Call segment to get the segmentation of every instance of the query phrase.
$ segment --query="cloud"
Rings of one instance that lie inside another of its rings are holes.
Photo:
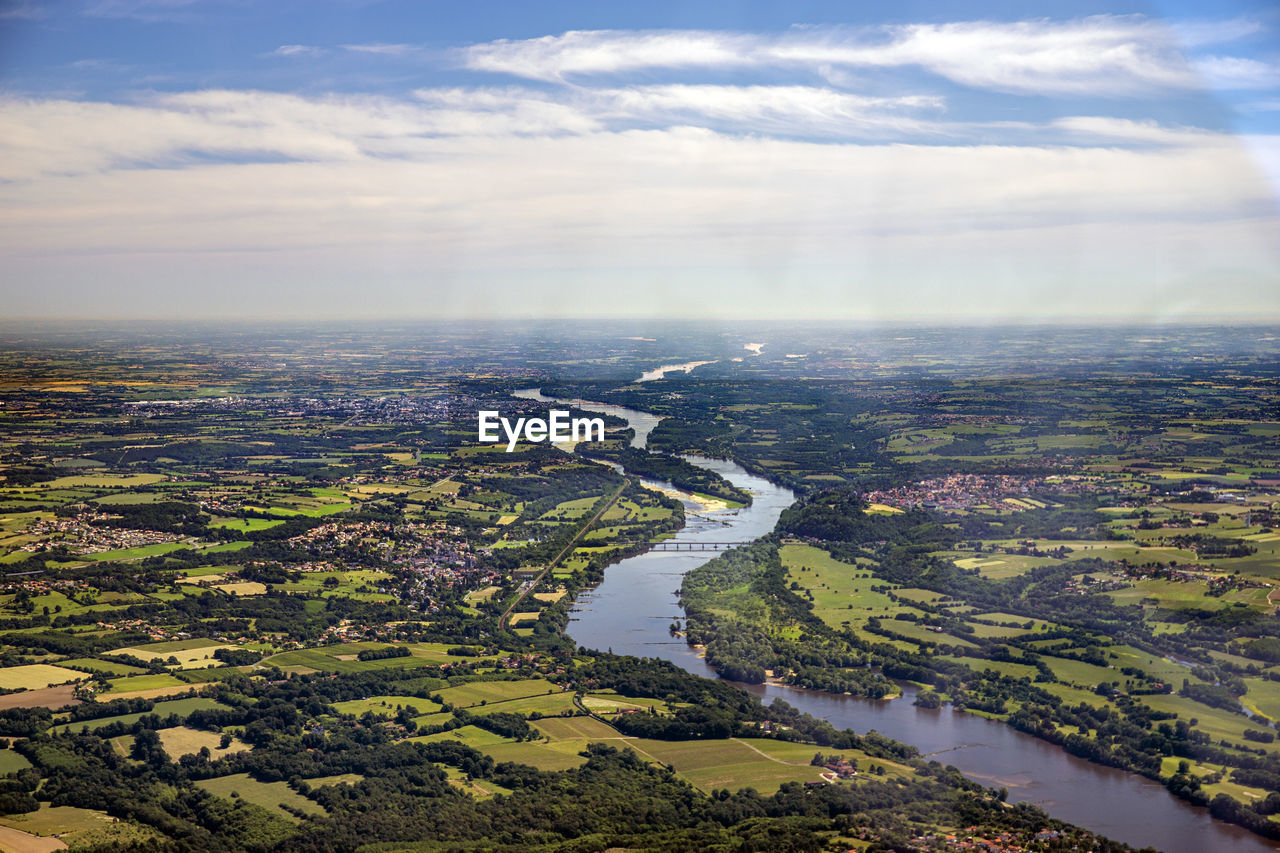
[[[729,136],[688,127],[557,136],[441,137],[404,143],[411,156],[393,159],[334,150],[327,158],[281,162],[192,162],[179,169],[109,170],[76,176],[54,174],[9,185],[0,212],[0,253],[17,279],[60,289],[82,281],[79,304],[117,313],[106,294],[154,293],[155,304],[128,303],[145,312],[197,303],[278,311],[396,311],[409,314],[554,312],[563,301],[567,310],[661,312],[666,299],[683,311],[846,315],[860,307],[907,314],[920,311],[999,312],[1019,306],[1105,306],[1102,313],[1167,302],[1168,281],[1190,281],[1174,292],[1222,299],[1225,279],[1250,281],[1259,311],[1280,309],[1271,197],[1243,152],[1221,144],[1129,150],[1114,147],[854,145]],[[331,128],[358,152],[365,131],[355,115]],[[187,284],[180,298],[147,283],[177,279]],[[296,150],[298,142],[281,138],[272,147]]]
[[[217,245],[260,250],[342,242],[413,241],[424,233],[465,236],[471,245],[502,253],[504,241],[536,254],[555,244],[584,250],[656,242],[700,254],[699,242],[751,252],[794,251],[840,255],[844,239],[867,240],[874,234],[1049,228],[1080,222],[1212,221],[1263,216],[1274,198],[1246,151],[1221,134],[1101,117],[1063,118],[1048,129],[1077,137],[1077,146],[873,144],[726,134],[677,122],[656,128],[609,127],[608,116],[704,115],[783,124],[811,111],[823,122],[893,121],[892,116],[938,107],[930,100],[856,98],[825,90],[749,87],[731,97],[707,87],[656,86],[592,93],[580,104],[521,89],[427,89],[406,100],[372,97],[308,97],[259,92],[207,91],[166,95],[135,105],[57,101],[4,101],[0,139],[10,251],[38,245],[141,251],[146,245],[208,249]],[[1254,149],[1276,157],[1276,145],[1258,144]]]
[[[1075,116],[1056,119],[1050,123],[1050,127],[1067,131],[1078,141],[1082,141],[1086,144],[1106,144],[1111,141],[1125,143],[1143,143],[1166,146],[1178,146],[1197,147],[1206,151],[1216,146],[1227,147],[1235,146],[1236,142],[1232,137],[1196,128],[1171,128],[1150,120],[1133,120],[1102,116]]]
[[[1194,87],[1199,84],[1174,34],[1164,24],[1137,16],[1102,15],[1069,21],[973,22],[918,24],[854,29],[823,27],[801,28],[780,36],[711,31],[577,31],[521,41],[503,40],[470,46],[460,52],[460,63],[470,69],[548,81],[578,80],[586,77],[654,69],[705,68],[730,69],[760,67],[824,69],[831,80],[850,69],[919,68],[965,86],[1025,94],[1135,96],[1163,89]],[[1240,36],[1248,30],[1243,23],[1185,28],[1185,33],[1204,44]]]
[[[126,18],[148,23],[188,19],[193,11],[200,5],[208,5],[220,0],[93,0],[85,6],[85,14],[93,17],[114,18]],[[231,2],[231,0],[221,0],[221,2]]]
[[[591,93],[596,111],[603,116],[661,123],[717,124],[725,128],[787,136],[842,136],[930,133],[945,132],[937,123],[916,118],[921,111],[936,112],[944,108],[944,100],[938,96],[914,95],[875,97],[851,94],[828,88],[804,86],[738,86],[675,84],[598,90]]]
[[[1240,303],[1280,307],[1280,263],[1274,241],[1280,180],[1280,136],[1238,138],[1169,119],[1151,120],[1132,102],[1110,111],[1097,97],[1192,91],[1207,84],[1257,90],[1274,68],[1216,53],[1188,63],[1176,39],[1212,46],[1250,33],[1244,22],[1174,34],[1145,18],[1104,16],[1065,22],[927,24],[859,29],[805,28],[772,35],[702,31],[587,31],[467,47],[452,57],[469,70],[520,77],[508,85],[425,86],[406,94],[307,94],[227,89],[136,93],[128,103],[0,96],[0,259],[31,294],[73,282],[135,294],[135,280],[240,283],[248,300],[271,300],[280,281],[293,306],[326,303],[311,291],[330,281],[336,305],[352,306],[351,281],[394,281],[424,311],[423,293],[476,300],[477,312],[547,310],[536,290],[578,294],[573,311],[668,297],[776,315],[780,286],[824,299],[786,298],[803,314],[880,299],[940,310],[1053,304],[1045,295],[1080,287],[1079,305],[1161,299],[1161,281],[1218,299],[1218,282],[1245,282],[1267,298],[1250,302],[1245,284],[1233,284]],[[268,55],[294,59],[323,54],[350,67],[361,57],[409,57],[426,69],[428,50],[411,44],[282,45]],[[979,89],[1075,98],[1021,113],[983,113],[939,80]],[[1257,110],[1275,98],[1254,94]]]
[[[32,0],[0,0],[0,21],[9,20],[40,20],[46,16],[47,10],[43,5]]]
[[[1280,65],[1273,63],[1267,63],[1252,59],[1226,56],[1204,56],[1196,59],[1192,66],[1210,88],[1228,90],[1260,90],[1280,87]]]
[[[327,52],[322,48],[314,46],[298,44],[288,44],[279,46],[279,47],[265,55],[272,56],[291,57],[314,56],[322,55]]]
[[[340,47],[345,50],[351,52],[387,56],[402,56],[417,52],[421,49],[414,45],[398,43],[369,43],[367,44],[345,44]]]

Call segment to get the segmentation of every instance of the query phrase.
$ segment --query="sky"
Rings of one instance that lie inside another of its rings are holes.
[[[985,322],[1006,319],[1183,322],[1224,319],[1280,320],[1280,6],[1272,2],[797,2],[412,2],[365,0],[0,0],[0,317],[354,319],[360,318],[647,317]]]

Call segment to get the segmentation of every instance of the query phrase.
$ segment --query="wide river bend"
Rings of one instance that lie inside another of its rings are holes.
[[[1052,815],[1137,847],[1151,846],[1168,853],[1215,853],[1219,851],[1274,853],[1280,846],[1236,826],[1210,818],[1207,811],[1173,797],[1162,785],[1131,773],[1095,765],[1004,724],[950,709],[922,710],[912,704],[915,688],[905,683],[902,699],[876,700],[780,686],[737,684],[767,703],[777,698],[838,727],[863,732],[872,730],[917,747],[923,753],[993,787],[1007,787],[1010,802],[1030,801],[1044,808]],[[677,599],[682,575],[712,558],[715,553],[650,551],[608,566],[602,584],[578,596],[567,631],[580,646],[622,654],[666,659],[690,672],[713,679],[719,677],[694,650],[668,632],[671,621],[685,617]],[[689,456],[689,461],[715,471],[753,495],[753,504],[743,509],[704,513],[694,503],[686,502],[686,525],[672,541],[693,543],[753,540],[770,532],[796,495],[728,461]],[[614,415],[627,421],[637,433],[632,445],[643,448],[659,417],[637,410],[585,401],[548,398],[532,388],[514,392],[517,397]]]

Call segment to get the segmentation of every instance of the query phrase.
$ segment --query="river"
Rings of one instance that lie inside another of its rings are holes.
[[[903,684],[904,697],[891,700],[874,700],[780,686],[738,684],[768,703],[776,697],[837,727],[863,732],[872,730],[917,747],[925,755],[951,765],[986,785],[1008,788],[1010,802],[1032,801],[1056,817],[1138,847],[1150,846],[1171,853],[1206,853],[1211,850],[1274,853],[1280,846],[1245,830],[1210,817],[1207,811],[1173,797],[1162,785],[1134,774],[1093,764],[1072,756],[1057,747],[998,722],[949,709],[925,710],[912,705],[915,687]],[[694,650],[668,632],[671,622],[684,616],[677,599],[682,575],[711,559],[715,553],[650,551],[608,566],[602,583],[578,597],[566,632],[582,647],[668,660],[690,672],[710,678],[719,677]],[[796,495],[728,461],[689,456],[687,460],[715,471],[754,496],[751,507],[702,514],[694,503],[686,503],[687,523],[672,542],[748,541],[769,533]],[[638,433],[632,444],[642,447],[660,418],[647,412],[591,402],[548,398],[531,388],[517,392],[517,397],[612,414],[630,422]]]

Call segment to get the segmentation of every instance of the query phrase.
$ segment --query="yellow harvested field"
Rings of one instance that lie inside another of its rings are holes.
[[[533,597],[537,600],[548,603],[555,603],[565,596],[567,593],[564,589],[560,589],[554,592],[540,593],[534,593]]]
[[[482,589],[473,591],[468,593],[465,598],[468,602],[485,601],[489,599],[496,593],[500,591],[500,587],[491,585]]]
[[[249,750],[251,746],[233,738],[232,743],[225,749],[220,749],[221,734],[180,726],[172,728],[157,730],[162,746],[171,759],[175,760],[185,754],[197,754],[202,747],[208,747],[213,759],[217,759],[232,754]]]
[[[986,568],[1005,564],[1005,560],[989,560],[982,558],[975,557],[973,558],[967,558],[954,561],[956,566],[962,569]]]
[[[188,576],[176,579],[176,583],[182,584],[203,585],[215,585],[229,582],[228,576],[223,574],[209,574],[205,575]]]
[[[46,664],[33,664],[0,669],[0,688],[9,690],[20,689],[34,690],[81,680],[88,678],[87,674],[73,670]]]
[[[262,595],[267,592],[267,588],[264,584],[259,582],[246,581],[216,585],[214,588],[225,593],[236,596],[247,596]]]
[[[62,489],[71,488],[120,487],[124,488],[148,485],[165,481],[168,476],[161,474],[76,474],[57,478],[42,484],[43,488]]]
[[[192,684],[184,683],[182,684],[130,691],[112,692],[103,695],[100,701],[112,701],[122,699],[155,699],[187,692],[194,688]]]
[[[55,851],[68,849],[68,845],[60,839],[51,837],[42,837],[25,832],[12,827],[0,825],[0,851],[7,853],[51,853]]]
[[[213,653],[218,649],[236,649],[236,646],[210,641],[209,645],[196,648],[173,650],[156,650],[143,647],[127,647],[115,650],[112,654],[130,655],[149,662],[158,659],[167,661],[171,657],[176,658],[181,668],[190,668],[194,666],[205,666],[210,663],[216,663]]]
[[[540,617],[540,613],[535,612],[529,613],[519,613],[513,614],[510,618],[510,624],[517,625],[529,622],[536,622]]]
[[[868,505],[868,511],[875,513],[900,514],[905,512],[899,508],[880,503],[872,503]]]
[[[621,710],[647,710],[650,706],[628,702],[624,699],[615,699],[592,696],[586,696],[582,700],[584,706],[595,713],[610,713]]]

